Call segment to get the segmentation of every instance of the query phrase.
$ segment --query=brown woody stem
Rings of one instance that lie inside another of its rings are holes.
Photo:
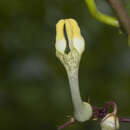
[[[130,34],[130,18],[129,18],[125,8],[123,4],[120,0],[108,0],[108,1],[110,5],[113,9],[118,17],[120,24],[126,32],[129,36]]]

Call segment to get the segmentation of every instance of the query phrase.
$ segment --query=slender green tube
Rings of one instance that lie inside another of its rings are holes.
[[[77,120],[81,122],[86,121],[90,119],[92,115],[92,109],[90,104],[86,102],[83,102],[81,97],[80,94],[79,86],[78,73],[78,69],[75,69],[77,70],[70,72],[72,71],[67,71],[69,81],[71,93],[73,105],[74,105],[74,115],[76,119]]]
[[[79,111],[82,105],[82,100],[80,94],[79,85],[78,74],[78,70],[77,70],[73,73],[72,73],[69,71],[67,72],[70,86],[71,93],[72,97],[72,101],[74,105],[75,111]]]
[[[120,25],[119,26],[119,22],[116,18],[109,16],[108,16],[100,12],[96,7],[95,0],[85,0],[86,4],[88,7],[88,9],[91,15],[97,20],[104,23],[115,27],[119,27]]]

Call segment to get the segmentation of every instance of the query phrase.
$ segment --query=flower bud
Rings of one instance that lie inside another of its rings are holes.
[[[106,115],[102,120],[100,126],[101,124],[101,129],[104,130],[115,130],[119,129],[119,121],[118,117],[113,114],[114,113],[110,113]]]

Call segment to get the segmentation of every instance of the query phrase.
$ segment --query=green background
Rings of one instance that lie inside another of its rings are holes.
[[[106,101],[115,101],[118,105],[118,112],[119,116],[130,117],[130,49],[127,42],[127,37],[125,33],[120,34],[120,30],[104,24],[100,23],[91,17],[85,4],[84,0],[0,0],[0,130],[56,130],[57,126],[64,123],[68,118],[67,116],[73,114],[73,109],[67,76],[64,68],[56,57],[55,54],[55,26],[58,21],[63,18],[75,18],[79,24],[83,36],[84,36],[86,43],[86,50],[82,58],[80,66],[79,75],[81,95],[82,95],[84,101],[87,101],[89,97],[91,105],[103,106]],[[68,130],[100,130],[99,122],[93,121],[89,121],[84,123],[77,123],[65,129]],[[114,15],[106,0],[97,0],[97,7],[103,12],[110,15]],[[130,130],[130,124],[121,124],[121,130]],[[126,5],[128,13],[130,14],[130,0],[125,0],[124,3]]]

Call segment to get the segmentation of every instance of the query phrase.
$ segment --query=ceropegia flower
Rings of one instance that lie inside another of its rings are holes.
[[[78,72],[80,60],[83,52],[84,52],[85,48],[85,43],[83,38],[80,32],[80,29],[77,23],[74,19],[61,19],[56,25],[56,41],[55,45],[56,51],[56,55],[60,60],[64,66],[67,72],[69,80],[70,87],[74,109],[74,116],[76,120],[80,121],[84,121],[89,120],[92,115],[92,109],[90,104],[86,102],[83,102],[80,96],[79,85],[78,76]]]

